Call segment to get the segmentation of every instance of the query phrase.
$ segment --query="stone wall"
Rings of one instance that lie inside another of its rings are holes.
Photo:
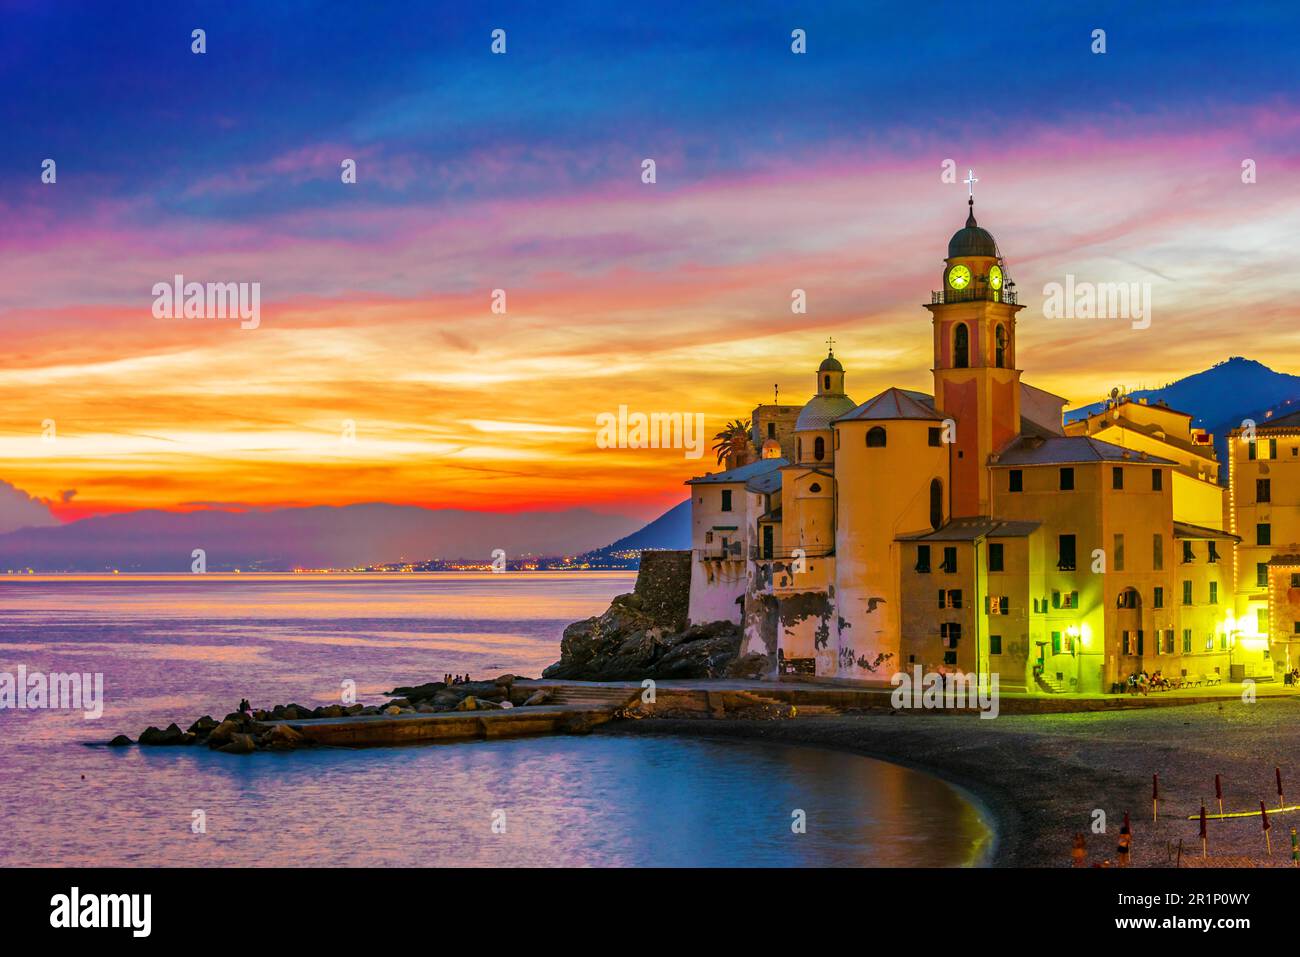
[[[646,550],[641,553],[640,566],[633,593],[640,599],[640,609],[652,619],[673,630],[681,630],[686,627],[690,593],[691,569],[691,552],[687,550]]]

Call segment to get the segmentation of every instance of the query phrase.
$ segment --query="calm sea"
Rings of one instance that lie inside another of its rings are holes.
[[[981,859],[990,833],[975,809],[947,784],[907,769],[837,752],[747,742],[593,735],[357,751],[327,750],[234,757],[199,748],[111,749],[84,745],[209,713],[219,718],[247,696],[256,707],[293,700],[308,705],[335,703],[349,680],[368,704],[391,686],[439,679],[447,671],[488,678],[507,671],[533,677],[558,657],[560,633],[568,622],[602,612],[613,595],[630,590],[633,577],[624,573],[380,576],[129,576],[0,579],[0,672],[103,672],[105,713],[97,722],[67,711],[0,711],[0,866],[43,865],[807,865],[951,865]],[[805,834],[791,830],[796,811],[807,819]]]

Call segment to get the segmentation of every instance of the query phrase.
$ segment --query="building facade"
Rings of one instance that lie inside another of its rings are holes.
[[[1039,693],[1112,691],[1138,670],[1171,676],[1272,679],[1292,646],[1300,648],[1300,414],[1259,429],[1254,445],[1233,441],[1231,496],[1222,485],[1210,435],[1192,428],[1190,416],[1163,406],[1126,402],[1116,393],[1103,410],[1066,425],[1063,398],[1023,382],[1016,342],[1018,305],[1007,267],[992,236],[976,223],[972,200],[966,224],[949,241],[939,290],[931,294],[933,393],[889,388],[858,405],[846,392],[846,371],[831,349],[816,370],[814,395],[802,406],[759,406],[752,415],[755,459],[746,466],[690,480],[693,520],[691,622],[731,620],[743,628],[745,652],[766,656],[771,678],[792,675],[882,682],[919,664],[924,670],[998,676],[1001,687]],[[1240,575],[1249,576],[1250,589],[1238,594]]]

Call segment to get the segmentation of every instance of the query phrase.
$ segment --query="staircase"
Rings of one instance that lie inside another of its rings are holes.
[[[1067,689],[1064,683],[1054,678],[1049,678],[1041,674],[1036,676],[1036,682],[1041,689],[1052,694],[1058,694],[1065,693]]]
[[[642,691],[641,687],[622,687],[565,685],[554,688],[549,705],[576,705],[594,707],[620,708],[626,706],[639,697]]]

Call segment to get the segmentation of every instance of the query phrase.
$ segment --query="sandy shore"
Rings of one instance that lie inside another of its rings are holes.
[[[1274,769],[1280,766],[1288,804],[1300,804],[1300,699],[1263,699],[1250,704],[1233,697],[1216,703],[1131,711],[1046,715],[1004,715],[992,720],[957,714],[857,714],[777,720],[648,719],[615,722],[598,733],[662,733],[739,737],[836,748],[887,760],[935,774],[969,791],[983,806],[998,834],[992,862],[999,867],[1068,867],[1073,834],[1085,833],[1089,863],[1114,859],[1124,812],[1130,812],[1133,830],[1131,867],[1174,867],[1182,841],[1183,866],[1291,866],[1290,827],[1300,828],[1300,811],[1269,815],[1274,856],[1268,859],[1259,816],[1208,823],[1210,858],[1202,862],[1198,821],[1185,818],[1199,813],[1202,802],[1214,814],[1214,774],[1222,775],[1225,811],[1257,810],[1262,799],[1270,810],[1278,806]],[[1160,773],[1159,821],[1152,822],[1152,773]],[[1098,835],[1091,830],[1096,808],[1106,812],[1106,832]]]

